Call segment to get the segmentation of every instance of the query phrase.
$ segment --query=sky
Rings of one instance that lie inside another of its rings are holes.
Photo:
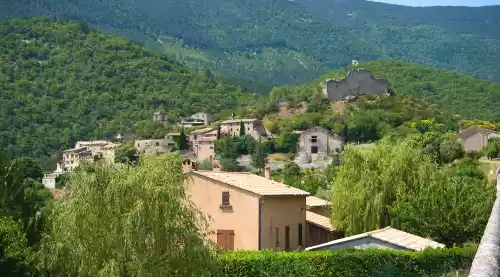
[[[372,0],[372,1],[403,5],[412,6],[477,6],[496,5],[500,5],[500,0]]]

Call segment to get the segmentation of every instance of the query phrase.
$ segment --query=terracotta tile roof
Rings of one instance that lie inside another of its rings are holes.
[[[306,199],[306,205],[309,207],[319,207],[330,206],[331,204],[331,203],[325,200],[318,198],[314,196],[308,196]]]
[[[432,240],[428,239],[412,234],[393,228],[389,226],[382,229],[372,231],[336,240],[318,245],[307,248],[305,250],[314,250],[329,246],[363,238],[370,237],[378,240],[411,250],[418,251],[422,250],[428,247],[435,248],[443,248],[446,246]]]
[[[308,192],[292,187],[283,184],[254,174],[248,173],[220,172],[206,171],[195,171],[194,173],[232,186],[264,196],[306,196],[310,195]]]
[[[331,231],[333,231],[330,218],[324,216],[308,211],[306,211],[306,221],[310,223]]]
[[[248,122],[253,122],[259,120],[255,118],[251,119],[240,119],[228,120],[221,122],[221,124],[225,124],[238,123],[242,121],[245,123]]]

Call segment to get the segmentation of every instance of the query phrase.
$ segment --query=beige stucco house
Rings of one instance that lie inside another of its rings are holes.
[[[241,122],[243,122],[245,130],[245,134],[251,136],[255,139],[258,140],[264,137],[268,137],[268,132],[264,125],[262,121],[254,118],[255,119],[241,119],[227,120],[220,123],[221,134],[233,136],[239,136]]]
[[[388,94],[388,82],[384,79],[375,78],[367,69],[351,69],[343,79],[332,79],[326,80],[323,86],[323,94],[325,98],[334,101],[342,100],[350,96],[355,96],[365,94]]]
[[[169,153],[176,144],[172,135],[167,135],[162,139],[148,139],[136,140],[134,143],[136,149],[139,154],[146,155],[157,155]]]
[[[306,198],[310,193],[249,173],[237,173],[206,171],[191,171],[187,180],[188,194],[190,198],[200,210],[211,218],[210,229],[214,234],[210,237],[218,246],[221,250],[253,250],[268,249],[293,250],[305,247],[306,239]]]
[[[463,147],[464,151],[469,152],[473,151],[478,152],[487,146],[489,139],[496,137],[500,137],[500,132],[493,131],[488,129],[475,127],[476,126],[472,126],[462,131],[457,134],[457,135]]]
[[[343,151],[344,140],[343,138],[332,133],[328,130],[320,127],[313,127],[301,133],[298,141],[297,156],[298,159],[310,162],[314,161],[321,158],[325,158],[327,156],[337,154]]]
[[[44,174],[44,176],[42,179],[42,183],[46,188],[51,189],[55,189],[56,187],[56,178],[62,174],[64,173],[64,171],[60,163],[57,163],[56,167],[57,166],[55,171],[47,174]]]

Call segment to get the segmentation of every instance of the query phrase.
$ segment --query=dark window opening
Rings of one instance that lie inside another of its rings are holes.
[[[159,146],[160,145],[159,142],[156,142],[156,146]]]
[[[317,154],[318,152],[318,147],[316,146],[311,146],[311,153],[313,154]]]
[[[279,227],[276,227],[276,247],[279,247]]]
[[[287,226],[285,228],[285,250],[290,250],[290,228],[291,227]]]
[[[301,246],[302,246],[303,242],[303,236],[302,223],[298,224],[298,245]]]
[[[317,136],[312,136],[311,141],[313,143],[317,143]]]
[[[229,192],[222,192],[222,205],[226,206],[230,205],[230,200],[229,196],[230,198]]]

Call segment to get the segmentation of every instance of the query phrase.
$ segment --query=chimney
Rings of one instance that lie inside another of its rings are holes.
[[[265,165],[265,169],[264,176],[265,178],[270,180],[271,178],[271,168],[269,164],[267,164]]]

